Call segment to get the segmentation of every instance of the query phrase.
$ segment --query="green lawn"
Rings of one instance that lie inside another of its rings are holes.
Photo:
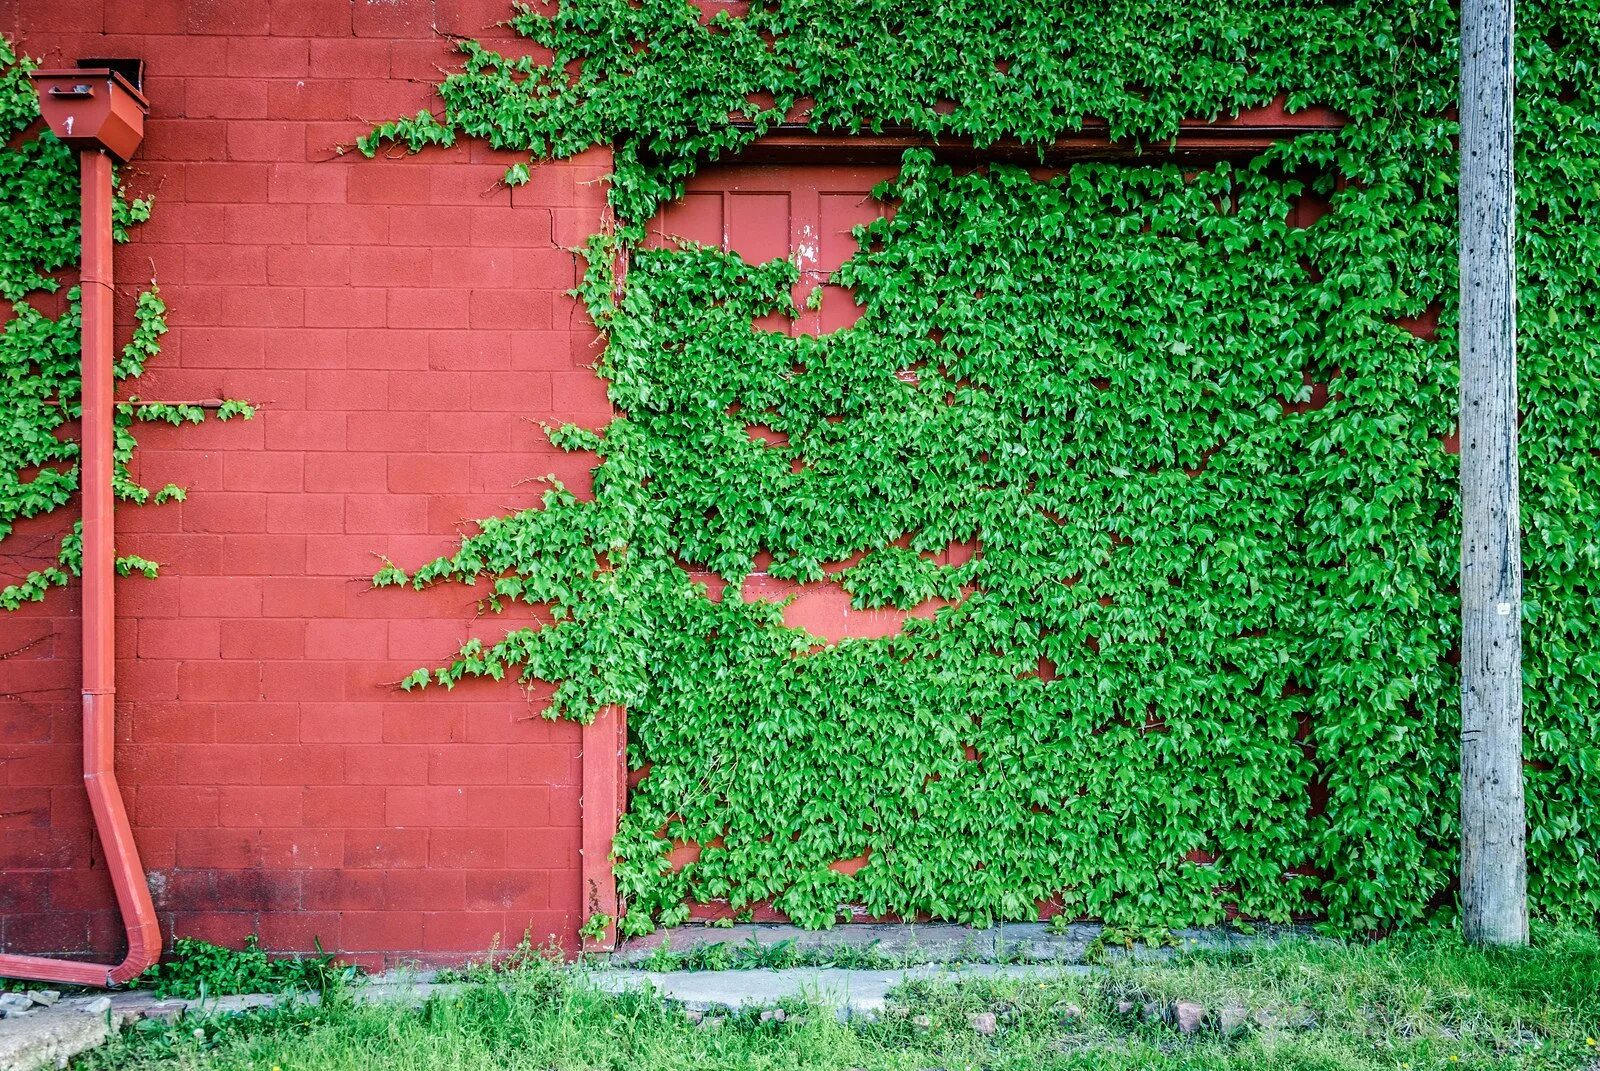
[[[892,1013],[870,1023],[841,1024],[832,1014],[792,1006],[781,1023],[746,1013],[699,1025],[651,997],[604,997],[580,986],[566,968],[538,962],[494,976],[496,982],[416,1009],[354,1004],[335,989],[328,1004],[170,1027],[149,1023],[72,1065],[81,1068],[159,1068],[357,1071],[494,1068],[631,1071],[726,1069],[1065,1069],[1279,1069],[1600,1068],[1600,941],[1594,934],[1546,933],[1527,951],[1484,953],[1466,949],[1451,935],[1438,935],[1368,944],[1297,943],[1231,956],[1189,956],[1161,966],[1117,965],[1090,977],[1024,984],[917,985],[904,990]],[[1181,999],[1262,1019],[1229,1038],[1208,1025],[1195,1035],[1117,1011],[1119,1004],[1157,1005]],[[974,1030],[973,1015],[994,1014],[993,1035]]]

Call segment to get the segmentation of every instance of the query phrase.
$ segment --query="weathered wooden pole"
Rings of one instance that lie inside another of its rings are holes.
[[[1462,516],[1461,600],[1462,604],[1461,889],[1464,932],[1470,942],[1518,946],[1528,941],[1522,752],[1521,571],[1515,325],[1513,139],[1513,0],[1461,0],[1460,199],[1460,410]]]

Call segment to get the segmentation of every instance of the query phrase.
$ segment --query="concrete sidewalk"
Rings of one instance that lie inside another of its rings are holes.
[[[605,969],[585,973],[584,983],[608,993],[649,990],[692,1011],[774,1006],[780,1002],[803,997],[823,1007],[835,1010],[842,1017],[873,1016],[883,1011],[888,992],[910,980],[1046,979],[1091,972],[1092,968],[1083,965],[975,964],[959,967],[932,965],[893,970],[854,970],[831,968],[808,968],[659,972],[625,969]]]
[[[696,925],[660,930],[646,936],[625,941],[607,959],[612,966],[647,967],[663,945],[679,953],[718,943],[740,948],[771,949],[783,944],[813,961],[834,951],[870,951],[886,959],[908,963],[1081,963],[1106,931],[1101,923],[1074,923],[1060,927],[1044,923],[1004,923],[985,928],[945,923],[893,924],[852,923],[827,930],[807,930],[784,924],[747,923],[726,927]],[[1113,944],[1101,950],[1108,961],[1126,957],[1140,961],[1167,959],[1181,952],[1238,950],[1294,938],[1314,937],[1310,927],[1261,925],[1249,934],[1225,926],[1172,930],[1172,947],[1135,946],[1132,950]]]

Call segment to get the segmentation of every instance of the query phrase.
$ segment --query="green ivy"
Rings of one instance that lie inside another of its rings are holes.
[[[67,290],[64,311],[53,317],[28,300],[60,289],[59,275],[75,266],[79,253],[79,187],[75,154],[38,123],[37,97],[26,75],[33,65],[0,36],[0,202],[0,298],[11,303],[9,315],[0,320],[0,394],[6,409],[0,420],[0,546],[19,562],[48,557],[54,561],[0,587],[0,608],[11,610],[45,595],[79,573],[81,564],[80,524],[76,523],[43,554],[10,541],[18,523],[67,508],[78,488],[78,444],[67,436],[67,427],[80,417],[80,310],[77,286]],[[184,490],[172,484],[153,492],[130,477],[128,466],[137,444],[132,429],[140,421],[199,422],[206,415],[200,407],[137,403],[134,398],[116,409],[113,488],[117,500],[134,503],[182,500]],[[122,389],[141,375],[146,362],[159,353],[167,309],[154,282],[135,299],[133,334],[115,363],[114,376]],[[128,229],[149,218],[150,202],[127,198],[120,189],[113,205],[114,238],[126,242]],[[119,573],[155,576],[158,564],[134,554],[117,558]],[[246,402],[226,401],[217,415],[222,419],[253,414]]]
[[[773,0],[708,18],[682,0],[566,0],[552,13],[518,9],[510,25],[545,51],[516,57],[462,41],[463,68],[441,83],[442,112],[381,125],[360,147],[443,145],[463,135],[548,158],[611,144],[616,229],[590,239],[582,297],[608,342],[600,369],[620,416],[603,430],[561,429],[554,442],[597,454],[593,502],[554,487],[537,508],[483,521],[456,553],[410,574],[388,565],[379,583],[486,582],[493,608],[511,599],[547,608],[549,622],[464,646],[448,667],[414,673],[407,686],[506,676],[558,682],[549,715],[588,719],[605,703],[629,708],[631,767],[644,769],[616,843],[627,933],[684,919],[689,901],[771,902],[804,926],[830,926],[844,908],[985,922],[1036,916],[1038,902],[1132,926],[1315,915],[1343,933],[1404,925],[1449,901],[1457,863],[1456,457],[1445,449],[1455,406],[1455,13],[1447,2],[1112,4],[1092,16],[1044,4]],[[1600,365],[1600,2],[1547,0],[1518,12],[1520,175],[1531,893],[1542,914],[1592,923],[1600,912],[1600,560],[1600,453],[1593,449]],[[695,246],[645,248],[644,223],[698,167],[744,148],[798,103],[813,126],[859,131],[901,124],[934,136],[1045,145],[1098,116],[1115,136],[1159,152],[1183,119],[1225,116],[1278,98],[1338,108],[1348,125],[1193,173],[1176,164],[1082,163],[1042,178],[1012,165],[953,168],[916,149],[878,196],[894,214],[858,230],[859,251],[834,277],[865,309],[856,325],[817,339],[758,329],[758,317],[795,313],[796,269]],[[761,553],[773,576],[813,582],[831,570],[859,607],[950,603],[892,637],[827,643],[783,624],[781,605],[737,596]],[[1331,206],[1312,226],[1291,225],[1291,206],[1309,192]],[[941,564],[940,552],[970,541],[978,550],[964,566]],[[1437,312],[1437,342],[1400,323]],[[674,842],[700,846],[693,862],[668,864]],[[724,599],[693,578],[699,571],[728,581]]]

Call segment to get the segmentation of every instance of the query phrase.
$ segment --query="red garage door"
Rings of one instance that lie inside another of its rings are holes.
[[[774,314],[757,321],[759,327],[792,335],[826,333],[853,325],[862,312],[848,289],[829,283],[829,276],[858,250],[851,228],[892,212],[892,207],[871,198],[872,188],[899,173],[899,163],[856,165],[800,164],[710,167],[689,182],[684,198],[666,207],[652,224],[650,245],[667,248],[682,239],[734,252],[753,264],[787,258],[801,270],[792,296],[801,313],[796,318]],[[849,596],[836,581],[799,584],[764,574],[765,553],[742,588],[745,599],[776,601],[793,597],[784,614],[786,623],[830,641],[895,634],[908,616],[930,617],[944,602],[932,599],[910,611],[891,609],[852,609]],[[939,560],[957,564],[971,555],[972,547],[953,547]],[[721,590],[721,578],[697,572],[714,594]],[[820,307],[808,308],[807,298],[817,286],[824,288]],[[828,573],[840,572],[857,561],[853,557],[825,567]],[[751,426],[752,435],[772,434],[759,426]]]
[[[653,223],[653,244],[671,244],[671,239],[684,239],[734,252],[754,264],[781,257],[793,261],[802,272],[794,296],[802,311],[797,320],[777,316],[762,326],[795,334],[820,334],[851,325],[860,311],[843,288],[827,286],[820,310],[805,309],[805,298],[857,250],[851,229],[884,214],[885,207],[869,195],[875,185],[898,174],[898,165],[838,166],[819,165],[711,167],[691,181],[683,199],[667,207]]]

